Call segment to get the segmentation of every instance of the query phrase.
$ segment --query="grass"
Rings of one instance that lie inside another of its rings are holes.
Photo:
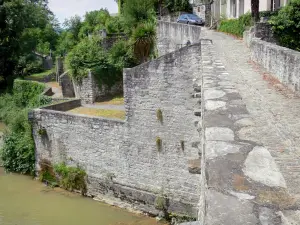
[[[2,122],[0,122],[0,132],[4,132],[6,129],[6,125]]]
[[[52,70],[48,70],[40,73],[32,74],[28,76],[25,77],[25,79],[27,79],[37,81],[42,81],[44,77],[49,75],[51,73],[55,72],[55,69],[50,69]]]
[[[123,105],[124,103],[124,97],[122,96],[115,96],[115,97],[105,100],[107,101],[97,102],[94,104],[98,105]]]
[[[102,117],[111,118],[115,118],[124,120],[125,118],[125,111],[117,110],[100,109],[84,107],[80,107],[73,109],[68,112],[70,112],[78,114],[82,114],[86,115]]]

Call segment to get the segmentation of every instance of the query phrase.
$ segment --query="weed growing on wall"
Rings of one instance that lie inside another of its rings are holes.
[[[180,142],[182,151],[186,150],[185,149],[185,143],[182,139]]]
[[[163,123],[163,114],[161,109],[158,109],[156,112],[157,120],[161,123]]]
[[[157,137],[156,139],[156,143],[157,149],[160,153],[162,149],[162,141],[160,137]]]
[[[85,183],[86,172],[81,168],[79,166],[75,167],[70,167],[65,164],[65,163],[61,163],[54,166],[54,171],[58,174],[60,186],[65,189],[70,191],[74,191],[76,190],[80,191],[82,195],[85,195],[87,191],[86,182]]]
[[[41,159],[39,162],[40,169],[39,174],[39,179],[41,182],[45,182],[51,186],[57,186],[58,183],[57,182],[56,176],[52,165],[50,161],[46,159]]]

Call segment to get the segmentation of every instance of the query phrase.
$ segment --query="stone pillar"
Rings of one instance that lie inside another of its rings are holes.
[[[61,76],[64,72],[63,59],[59,57],[57,58],[56,73],[56,82],[57,82],[61,83],[59,82],[60,74]]]
[[[68,72],[64,72],[66,73],[63,73],[60,77],[61,84],[63,97],[66,98],[71,98],[75,97],[75,93],[73,83],[70,77],[69,76]]]

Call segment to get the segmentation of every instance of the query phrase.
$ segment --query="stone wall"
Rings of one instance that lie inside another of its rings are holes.
[[[294,91],[299,92],[300,84],[300,52],[296,51],[271,43],[255,38],[251,32],[244,33],[245,40],[250,49],[251,53],[251,60],[257,63],[263,67],[273,76],[277,79],[283,84],[287,86]]]
[[[66,98],[71,98],[75,97],[75,93],[74,86],[72,80],[67,71],[59,76],[59,79],[62,90],[63,97]]]
[[[114,85],[111,87],[106,86],[108,85],[103,84],[100,88],[98,83],[93,75],[90,70],[87,77],[83,78],[81,82],[77,82],[73,81],[73,84],[76,98],[77,98],[81,99],[83,104],[90,104],[94,103],[97,99],[100,99],[105,97],[109,95],[114,95],[119,94],[123,92],[123,89],[122,82],[118,82]]]
[[[200,165],[199,150],[201,143],[197,129],[200,117],[199,104],[199,87],[195,86],[194,81],[201,79],[200,72],[200,45],[186,47],[150,62],[145,63],[132,69],[126,69],[124,73],[124,88],[126,115],[125,121],[107,119],[73,114],[66,112],[53,111],[53,107],[34,110],[32,118],[33,134],[35,140],[37,163],[43,158],[49,159],[54,163],[65,161],[70,165],[80,164],[86,171],[88,175],[88,194],[92,196],[118,198],[130,204],[136,209],[155,214],[159,211],[154,207],[157,196],[164,196],[168,199],[167,204],[168,211],[192,216],[196,216],[198,209],[199,193]],[[46,129],[47,135],[41,137],[37,131],[42,127]]]
[[[182,47],[187,45],[188,41],[192,44],[195,44],[200,42],[201,27],[199,26],[189,25],[178,23],[159,21],[158,24],[157,32],[158,38],[157,44],[158,52],[160,56],[171,52],[181,48]]]

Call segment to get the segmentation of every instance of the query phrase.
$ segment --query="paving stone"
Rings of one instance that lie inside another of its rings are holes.
[[[218,157],[220,157],[226,155],[230,153],[235,153],[239,152],[239,151],[242,146],[234,144],[228,142],[220,141],[207,141],[206,146],[206,158],[208,159],[212,159]]]
[[[246,176],[257,182],[259,182],[265,185],[272,187],[281,187],[286,188],[286,184],[284,179],[275,162],[269,151],[265,148],[263,147],[257,146],[249,153],[247,158],[245,162],[245,166],[243,170]]]
[[[207,102],[206,100],[205,108],[208,110],[215,110],[219,108],[222,108],[226,106],[226,102],[222,101],[216,101],[208,100]]]
[[[231,129],[223,127],[209,127],[211,128],[206,128],[205,133],[206,140],[225,141],[233,141],[234,139],[234,133]]]
[[[205,100],[212,99],[217,99],[222,97],[225,96],[226,93],[224,91],[212,89],[207,89],[209,90],[205,90],[204,93],[204,98]]]

